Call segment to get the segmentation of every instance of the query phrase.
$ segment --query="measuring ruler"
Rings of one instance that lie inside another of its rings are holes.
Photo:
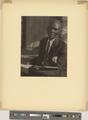
[[[71,112],[49,112],[43,111],[45,112],[39,111],[10,111],[9,119],[12,120],[81,120],[81,113]]]
[[[88,120],[88,112],[87,111],[83,112],[56,112],[42,111],[11,111],[7,110],[9,111],[2,110],[4,111],[0,111],[0,120]]]

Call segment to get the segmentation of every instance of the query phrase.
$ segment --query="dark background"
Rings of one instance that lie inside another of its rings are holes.
[[[61,35],[62,40],[67,43],[67,17],[65,16],[48,16],[50,17],[42,16],[22,16],[21,21],[22,22],[21,25],[22,23],[21,28],[21,63],[26,64],[29,60],[30,59],[38,55],[38,48],[40,40],[46,36],[47,36],[47,28],[51,20],[54,18],[62,19],[62,32],[60,33]]]

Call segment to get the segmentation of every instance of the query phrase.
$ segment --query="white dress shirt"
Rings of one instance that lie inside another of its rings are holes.
[[[50,50],[55,39],[55,38],[51,40],[48,39],[48,41],[50,41],[49,49],[48,50],[48,54]]]

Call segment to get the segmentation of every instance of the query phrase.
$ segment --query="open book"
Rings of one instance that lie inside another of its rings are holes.
[[[87,110],[87,102],[88,98],[87,87],[88,82],[87,81],[87,58],[88,60],[87,53],[87,44],[88,16],[87,17],[88,12],[87,3],[82,2],[75,0],[54,0],[50,1],[50,0],[46,1],[32,0],[14,0],[10,1],[8,0],[3,2],[2,6],[0,11],[2,15],[1,17],[2,21],[2,28],[1,32],[2,37],[1,42],[1,77],[0,82],[1,90],[0,94],[1,98],[1,108],[4,109],[25,110],[29,110],[62,111],[70,111]],[[25,69],[25,74],[23,76],[21,75],[22,69]],[[37,73],[34,68],[31,70],[32,67],[37,65]],[[47,65],[41,66],[42,63],[47,61]],[[50,41],[50,45],[48,48],[48,41]],[[54,18],[56,22],[52,22]]]

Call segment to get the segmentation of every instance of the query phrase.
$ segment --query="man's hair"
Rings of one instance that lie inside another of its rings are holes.
[[[58,21],[61,23],[63,22],[63,21],[62,17],[54,17],[53,20]]]
[[[63,22],[61,17],[55,17],[51,19],[50,18],[50,22],[48,27],[49,27],[54,23],[60,24],[61,26],[60,30],[61,28],[62,30],[62,22]]]
[[[55,22],[59,24],[60,23],[62,27],[62,21],[63,23],[62,17],[55,17],[51,19],[50,24],[50,25],[54,23]]]

